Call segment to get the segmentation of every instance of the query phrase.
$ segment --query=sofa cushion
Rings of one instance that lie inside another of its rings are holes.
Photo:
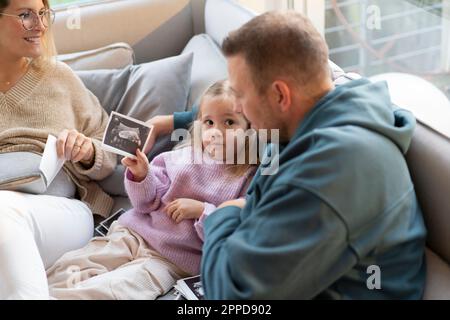
[[[237,2],[226,0],[208,0],[205,6],[205,31],[217,45],[221,46],[223,41],[230,31],[237,29],[256,16],[256,13],[249,10],[241,6]]]
[[[122,208],[126,210],[128,210],[132,208],[131,202],[127,196],[116,196],[114,199],[114,206],[112,212],[116,212],[118,210]]]
[[[157,115],[171,114],[185,110],[190,89],[191,73],[193,54],[189,53],[144,64],[130,66],[120,70],[107,70],[77,71],[78,75],[89,90],[93,92],[107,112],[115,111],[143,121],[147,120]],[[111,195],[125,195],[123,184],[123,168],[120,164],[113,175],[100,182],[103,189]],[[173,145],[168,137],[161,137],[156,143],[149,155],[150,159],[162,152],[170,150]]]
[[[185,110],[190,87],[191,73],[193,54],[184,54],[177,56],[138,65],[129,66],[121,70],[103,70],[81,71],[76,72],[86,86],[98,99],[107,112],[115,111],[143,121],[147,120],[156,115],[169,114],[180,111]]]
[[[64,197],[73,198],[76,193],[76,188],[74,184],[63,170],[60,170],[48,187],[46,177],[40,168],[42,156],[31,152],[11,152],[0,154],[0,167],[8,170],[0,170],[0,190],[7,190],[16,191],[34,194],[43,194]]]
[[[197,102],[205,90],[216,81],[227,78],[228,77],[227,68],[227,63],[219,48],[209,36],[205,34],[201,34],[192,38],[185,47],[183,51],[184,54],[189,53],[193,53],[194,55],[191,78],[191,90],[189,98],[188,107],[191,108],[193,104]]]
[[[66,54],[58,55],[58,60],[59,60],[67,64],[74,70],[83,70],[106,69],[120,69],[133,64],[135,59],[133,50],[127,43],[116,43],[104,47],[92,50]]]

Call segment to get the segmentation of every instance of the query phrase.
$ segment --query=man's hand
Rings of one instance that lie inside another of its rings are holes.
[[[72,130],[63,130],[59,135],[56,144],[57,150],[57,154],[59,158],[64,158],[75,163],[79,162],[86,163],[91,163],[95,154],[95,150],[91,138],[87,137],[83,134],[74,129]]]
[[[147,145],[144,151],[145,155],[152,149],[156,140],[159,136],[171,133],[174,129],[174,119],[173,115],[167,115],[165,116],[156,116],[152,118],[146,122],[148,125],[152,125],[153,127],[152,133],[148,139]]]
[[[221,204],[217,209],[220,209],[229,206],[236,206],[242,209],[246,204],[246,200],[244,199],[237,199],[233,200],[227,201]]]
[[[204,203],[193,199],[180,198],[171,202],[166,208],[167,215],[171,218],[177,223],[181,222],[182,220],[191,219],[198,219],[202,214],[204,210]]]
[[[127,157],[122,159],[122,161],[121,161],[124,166],[128,168],[133,175],[134,179],[135,182],[139,182],[143,181],[146,177],[148,173],[149,169],[149,162],[146,155],[141,151],[138,148],[136,154],[136,159],[131,158]]]

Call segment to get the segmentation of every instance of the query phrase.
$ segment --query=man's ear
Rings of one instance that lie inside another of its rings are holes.
[[[285,111],[289,110],[290,107],[292,102],[291,91],[289,87],[286,82],[279,80],[277,80],[272,83],[271,88],[271,98],[273,103],[277,104],[281,112],[285,112]]]

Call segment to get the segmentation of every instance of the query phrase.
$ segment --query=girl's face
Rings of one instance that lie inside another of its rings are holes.
[[[14,58],[20,58],[24,57],[31,58],[37,58],[41,56],[43,50],[42,39],[47,28],[43,24],[41,19],[37,18],[37,14],[41,13],[46,9],[42,0],[10,0],[9,6],[3,9],[2,13],[14,16],[0,15],[0,58],[8,56]],[[30,30],[26,30],[23,25],[21,18],[34,22],[34,27]]]
[[[230,157],[234,159],[236,155],[242,150],[243,146],[236,146],[238,140],[237,135],[239,132],[245,131],[249,128],[249,124],[242,113],[238,113],[234,112],[234,100],[230,98],[216,97],[206,97],[201,106],[202,139],[203,149],[207,151],[210,156],[218,160],[225,160]]]

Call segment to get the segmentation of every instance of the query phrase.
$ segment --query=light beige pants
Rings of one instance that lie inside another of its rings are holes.
[[[160,295],[167,293],[179,278],[190,276],[147,245],[144,239],[134,232],[114,222],[107,236],[93,238],[84,248],[66,253],[51,267],[47,271],[50,296],[57,299],[155,299]]]

